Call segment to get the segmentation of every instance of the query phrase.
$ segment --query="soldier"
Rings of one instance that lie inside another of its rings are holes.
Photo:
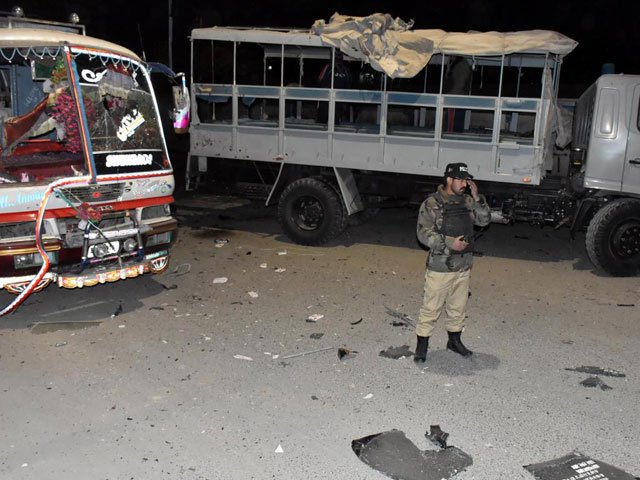
[[[446,327],[449,338],[446,348],[467,358],[473,353],[465,347],[460,338],[464,326],[469,288],[470,272],[472,264],[473,229],[474,225],[485,226],[490,223],[491,211],[484,197],[478,193],[478,188],[464,163],[453,163],[446,166],[444,178],[445,183],[426,199],[420,207],[417,228],[417,239],[430,250],[428,258],[425,278],[424,297],[416,330],[417,336],[417,344],[414,360],[421,363],[426,360],[429,340],[436,322],[444,307],[447,315]],[[467,186],[469,194],[465,193]]]

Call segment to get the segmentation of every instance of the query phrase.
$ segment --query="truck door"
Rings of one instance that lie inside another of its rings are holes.
[[[631,116],[629,128],[629,133],[624,165],[622,190],[626,193],[631,193],[640,194],[640,84],[635,86],[631,107]]]

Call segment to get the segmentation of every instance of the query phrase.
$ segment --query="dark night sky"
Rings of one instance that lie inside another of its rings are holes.
[[[579,46],[565,58],[561,79],[560,95],[566,97],[575,96],[598,77],[603,63],[614,63],[618,72],[640,74],[640,62],[637,51],[640,46],[640,29],[637,25],[640,6],[628,6],[639,2],[579,0],[565,1],[559,0],[521,1],[475,0],[440,1],[376,0],[327,0],[322,2],[270,0],[251,1],[173,0],[174,29],[173,55],[175,71],[188,70],[188,35],[192,27],[219,25],[225,26],[310,27],[316,19],[328,19],[336,11],[342,14],[362,16],[377,12],[388,13],[406,20],[415,19],[414,28],[439,28],[450,31],[486,30],[509,31],[535,29],[555,30],[579,41]],[[15,4],[22,6],[28,16],[37,16],[63,22],[71,11],[77,12],[86,26],[88,34],[122,44],[141,55],[142,50],[138,28],[141,33],[147,60],[167,63],[168,1],[158,0],[150,2],[132,0],[82,1],[66,0],[50,1],[0,1],[0,10],[8,11]]]

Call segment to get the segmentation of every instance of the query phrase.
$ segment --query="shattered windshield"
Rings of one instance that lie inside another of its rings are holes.
[[[158,170],[170,168],[164,149],[160,123],[156,111],[150,87],[141,66],[131,61],[118,61],[108,57],[80,54],[75,58],[82,90],[96,167],[99,174],[108,174]]]

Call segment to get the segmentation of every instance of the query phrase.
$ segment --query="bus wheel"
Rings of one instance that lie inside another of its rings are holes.
[[[587,232],[586,241],[587,252],[595,266],[614,276],[632,276],[640,272],[640,200],[626,198],[615,200],[607,204],[598,211],[590,222]]]
[[[341,234],[346,227],[347,217],[341,199],[335,189],[323,181],[313,178],[301,178],[288,185],[281,194],[278,205],[278,218],[284,232],[290,239],[299,244],[306,245],[322,245]]]

